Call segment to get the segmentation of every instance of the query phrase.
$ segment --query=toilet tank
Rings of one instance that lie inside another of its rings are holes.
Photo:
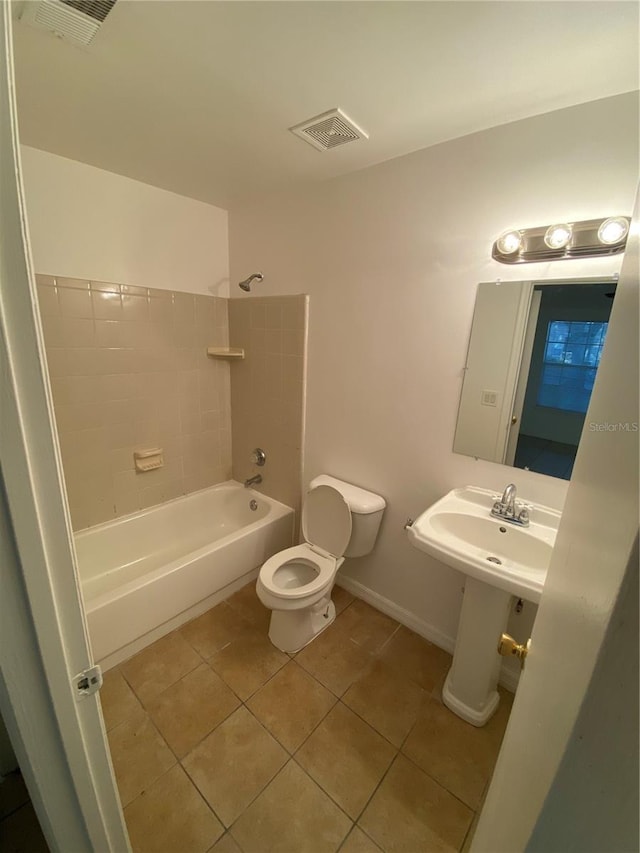
[[[310,489],[323,485],[330,486],[340,493],[350,508],[352,520],[352,531],[348,546],[344,553],[345,557],[359,557],[370,553],[373,549],[379,529],[386,502],[381,496],[328,475],[320,475],[311,481]]]

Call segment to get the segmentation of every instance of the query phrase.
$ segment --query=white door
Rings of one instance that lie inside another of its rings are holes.
[[[520,683],[500,754],[472,846],[473,853],[517,853],[526,849],[575,853],[637,851],[637,754],[638,726],[628,724],[637,705],[637,592],[633,593],[633,581],[638,569],[638,398],[639,376],[638,329],[638,205],[610,318],[609,329],[572,476],[555,547],[531,639],[531,648]],[[636,622],[635,636],[615,658],[609,653]],[[602,661],[618,660],[603,668]]]
[[[504,461],[504,465],[513,466],[514,464],[524,405],[525,396],[531,362],[532,353],[541,300],[541,291],[531,290],[528,317],[524,333],[524,340],[521,352],[520,362],[514,396],[514,400],[510,422],[508,426],[508,435]]]
[[[130,849],[113,775],[97,693],[83,697],[74,685],[74,677],[93,665],[81,601],[45,361],[23,199],[15,105],[10,4],[5,2],[0,13],[0,572],[0,709],[50,849],[64,853],[91,851],[125,853]]]

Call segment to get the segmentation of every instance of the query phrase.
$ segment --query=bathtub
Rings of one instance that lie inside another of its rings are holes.
[[[107,669],[215,604],[249,581],[268,557],[292,544],[294,513],[293,509],[232,481],[230,481],[74,534],[80,579],[94,658]]]

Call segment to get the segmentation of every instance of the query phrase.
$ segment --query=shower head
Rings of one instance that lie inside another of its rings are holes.
[[[264,277],[262,273],[254,273],[244,280],[239,283],[239,287],[243,290],[249,292],[251,288],[251,282],[255,280],[261,282]]]

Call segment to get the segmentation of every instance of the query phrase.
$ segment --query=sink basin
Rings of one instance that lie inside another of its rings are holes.
[[[501,663],[497,649],[500,636],[506,629],[515,596],[537,603],[541,596],[561,514],[545,506],[529,504],[530,526],[522,527],[491,515],[491,509],[499,496],[488,490],[471,486],[453,490],[418,517],[406,531],[414,546],[466,575],[463,598],[452,664],[443,686],[442,698],[445,705],[464,720],[476,726],[484,726],[497,708],[500,698],[497,688]]]
[[[530,504],[530,527],[521,527],[492,516],[490,512],[496,498],[495,492],[475,487],[464,487],[450,492],[419,516],[408,530],[410,540],[414,546],[471,577],[516,596],[537,603],[540,598],[554,544],[560,517],[560,512],[544,506]]]

